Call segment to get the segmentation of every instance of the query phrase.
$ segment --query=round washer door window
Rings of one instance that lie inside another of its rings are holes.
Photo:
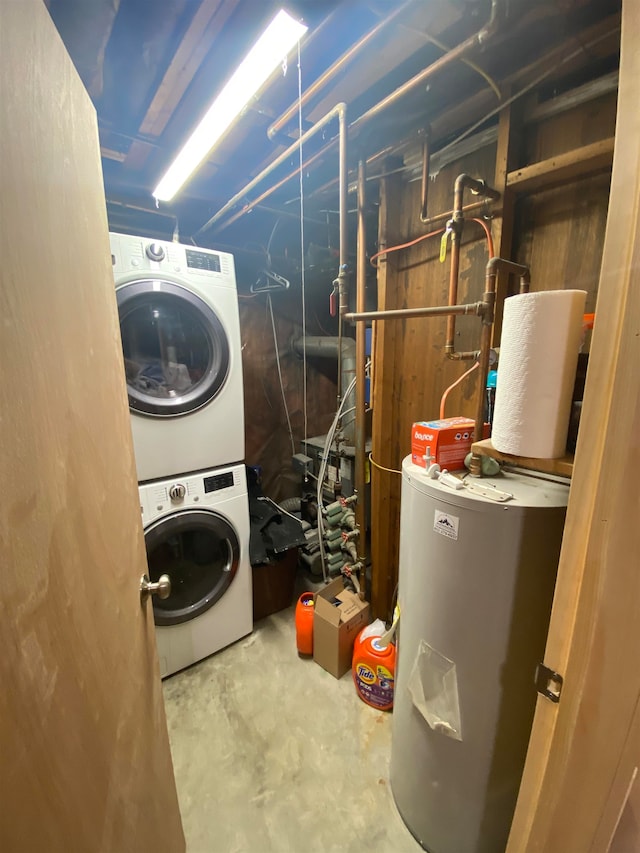
[[[159,520],[144,531],[150,580],[156,582],[162,573],[169,574],[171,581],[171,595],[165,599],[153,598],[154,617],[156,625],[173,625],[188,621],[202,614],[220,600],[231,584],[238,570],[240,551],[238,536],[230,523],[214,511],[198,510],[181,510]]]
[[[130,409],[135,412],[153,416],[174,416],[190,413],[205,405],[219,393],[227,377],[229,366],[229,345],[223,326],[212,308],[196,294],[181,285],[160,279],[143,279],[120,286],[116,292]]]

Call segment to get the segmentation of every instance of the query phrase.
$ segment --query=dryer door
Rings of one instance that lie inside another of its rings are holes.
[[[153,416],[174,416],[187,414],[201,408],[214,398],[223,388],[229,370],[229,343],[223,326],[213,309],[189,288],[159,278],[150,278],[133,281],[120,286],[116,291],[130,409],[136,413]]]
[[[170,596],[164,600],[154,597],[153,604],[155,625],[173,625],[191,620],[206,611],[222,597],[233,581],[238,569],[240,554],[240,543],[235,529],[224,517],[211,510],[188,510],[177,511],[160,519],[145,530],[145,539],[150,580],[157,581],[161,574],[166,573],[170,576],[172,587]]]

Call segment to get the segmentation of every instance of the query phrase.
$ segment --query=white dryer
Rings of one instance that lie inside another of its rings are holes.
[[[135,453],[139,482],[236,463],[244,460],[244,411],[240,329],[234,263],[232,255],[168,242],[154,242],[144,238],[111,233],[110,239]]]
[[[202,659],[250,633],[253,626],[251,569],[249,559],[249,514],[245,467],[239,465],[142,485],[139,490],[147,555],[149,578],[154,582],[167,573],[171,582],[171,593],[165,600],[153,596],[153,608],[161,676],[165,677]]]

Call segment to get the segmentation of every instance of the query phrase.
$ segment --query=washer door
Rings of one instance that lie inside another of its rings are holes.
[[[206,302],[186,287],[166,280],[154,278],[132,281],[117,288],[116,292],[130,409],[134,412],[154,416],[174,416],[188,414],[207,404],[219,393],[225,382],[229,367],[229,343],[220,319]]]
[[[202,614],[220,600],[231,584],[238,570],[240,555],[240,546],[237,533],[229,522],[213,510],[179,510],[157,521],[144,530],[150,581],[157,581],[161,574],[166,573],[171,577],[171,595],[163,601],[156,596],[153,600],[155,625],[173,625],[188,621]]]

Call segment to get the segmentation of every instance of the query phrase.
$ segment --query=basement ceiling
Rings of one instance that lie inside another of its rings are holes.
[[[490,0],[299,0],[49,0],[47,5],[97,109],[110,228],[170,237],[177,221],[183,241],[197,234],[199,245],[221,244],[248,228],[246,216],[227,229],[224,221],[200,233],[203,224],[297,137],[298,110],[272,140],[266,129],[298,99],[298,69],[295,55],[248,108],[174,202],[157,207],[151,194],[157,181],[225,81],[276,11],[283,6],[310,27],[300,49],[303,91],[367,33],[377,28],[367,43],[302,109],[303,129],[310,126],[341,100],[347,103],[350,123],[396,88],[483,26],[490,16]],[[497,37],[472,55],[476,69],[458,61],[418,86],[350,140],[350,167],[355,167],[358,157],[405,149],[429,123],[438,130],[434,143],[436,151],[463,129],[494,110],[508,95],[505,79],[537,61],[566,40],[576,59],[556,69],[548,67],[546,85],[551,97],[562,87],[596,77],[616,66],[618,34],[606,35],[620,7],[619,0],[562,0],[532,4],[526,0],[498,0],[501,22]],[[337,163],[336,151],[328,150],[304,174],[305,210],[316,219],[335,206]],[[292,178],[251,214],[251,231],[267,234],[282,215],[298,216],[299,181]],[[299,162],[297,152],[247,200],[294,170]],[[305,161],[338,134],[331,124],[304,151]],[[584,42],[584,32],[600,33],[600,40]]]

